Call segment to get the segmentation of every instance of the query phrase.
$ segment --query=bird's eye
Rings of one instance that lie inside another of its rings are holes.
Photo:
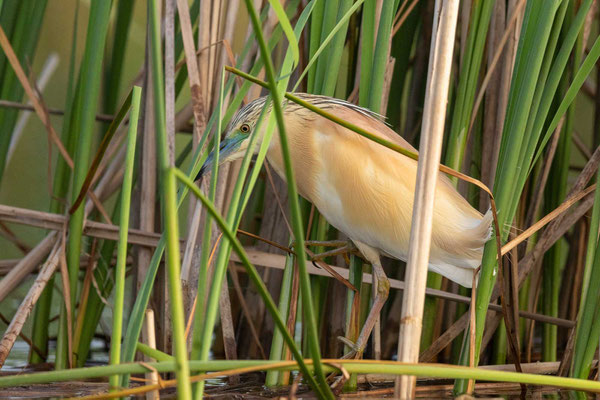
[[[249,133],[250,131],[250,126],[247,124],[242,124],[240,127],[240,131],[243,133]]]

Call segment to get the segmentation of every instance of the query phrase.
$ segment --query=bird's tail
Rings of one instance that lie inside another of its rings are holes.
[[[434,271],[463,286],[468,288],[472,287],[474,270],[481,264],[481,260],[486,242],[491,238],[493,233],[492,226],[493,217],[491,209],[486,212],[478,223],[468,229],[461,232],[461,238],[460,245],[447,250],[440,258],[430,260],[429,268]]]

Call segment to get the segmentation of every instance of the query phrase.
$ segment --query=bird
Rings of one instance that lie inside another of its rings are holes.
[[[284,119],[293,171],[299,194],[312,203],[331,225],[347,236],[372,267],[373,275],[377,282],[377,291],[369,314],[353,347],[353,354],[362,353],[389,293],[389,282],[381,263],[381,256],[407,261],[418,162],[396,152],[285,98],[283,102]],[[430,255],[428,269],[468,288],[472,287],[474,272],[481,263],[484,245],[491,237],[492,212],[482,214],[460,195],[448,177],[438,173],[435,192]],[[299,98],[375,135],[416,153],[416,149],[387,125],[384,117],[368,109],[343,100],[326,96],[302,93],[293,93]],[[255,148],[258,153],[267,124],[257,128],[257,121],[267,101],[266,95],[248,103],[234,115],[220,144],[220,164],[243,158],[252,136],[257,135]],[[266,158],[272,168],[285,180],[285,171],[279,137],[275,132],[268,147]],[[200,179],[213,162],[212,152],[207,158],[195,180]],[[269,103],[265,120],[273,108]]]

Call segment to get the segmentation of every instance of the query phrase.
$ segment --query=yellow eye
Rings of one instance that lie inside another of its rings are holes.
[[[242,124],[240,127],[240,131],[243,133],[249,133],[250,131],[250,126],[247,124]]]

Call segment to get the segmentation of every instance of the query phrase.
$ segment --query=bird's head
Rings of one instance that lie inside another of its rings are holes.
[[[258,135],[254,152],[258,152],[264,133],[264,124],[257,128],[257,122],[265,103],[266,97],[261,97],[248,104],[238,111],[231,121],[220,144],[219,151],[219,164],[234,161],[243,157],[249,145],[251,136]],[[214,161],[214,151],[211,151],[195,179],[198,180],[209,170]],[[264,122],[268,119],[264,117]]]
[[[266,101],[267,97],[261,97],[251,102],[238,111],[232,119],[220,144],[219,160],[220,164],[239,159],[243,157],[249,145],[251,136],[256,136],[255,154],[259,151],[266,127],[266,123],[256,126]],[[315,106],[334,114],[344,110],[350,110],[377,121],[383,121],[383,117],[367,109],[355,105],[342,100],[324,96],[302,93],[295,93],[295,96]],[[284,104],[284,120],[289,130],[295,127],[297,132],[310,127],[316,114],[297,104],[286,100]],[[214,161],[214,153],[211,152],[205,162],[196,178],[197,181],[209,170]],[[267,121],[271,108],[270,104],[263,121]]]

